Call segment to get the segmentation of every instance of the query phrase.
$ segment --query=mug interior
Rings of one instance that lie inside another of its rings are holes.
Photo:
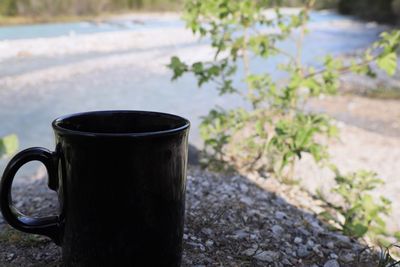
[[[175,115],[155,112],[137,111],[95,111],[66,116],[56,119],[53,123],[53,128],[57,131],[72,133],[86,133],[99,134],[116,135],[120,134],[137,135],[160,133],[165,133],[179,131],[189,127],[189,121],[181,117]]]

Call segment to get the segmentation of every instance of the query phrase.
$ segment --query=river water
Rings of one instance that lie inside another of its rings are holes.
[[[51,121],[58,116],[81,111],[111,109],[141,109],[177,113],[192,120],[191,142],[200,147],[201,143],[197,129],[200,116],[205,115],[210,108],[216,105],[225,106],[237,105],[241,101],[234,97],[219,97],[211,85],[199,90],[193,77],[187,76],[171,84],[171,73],[164,67],[170,57],[177,54],[188,60],[200,59],[210,54],[206,46],[207,41],[197,42],[184,27],[184,23],[175,15],[157,17],[150,15],[144,18],[132,16],[100,23],[85,22],[5,27],[0,27],[0,135],[15,133],[19,136],[21,149],[33,146],[54,147]],[[308,63],[318,60],[327,52],[335,55],[351,53],[368,46],[385,27],[377,24],[360,22],[353,18],[339,15],[332,11],[312,12],[310,25],[311,33],[305,38],[304,61]],[[280,76],[273,65],[281,59],[277,58],[267,63],[257,62],[254,67],[275,73],[275,77]],[[281,44],[283,49],[290,51],[294,42],[289,41]],[[1,171],[7,159],[2,159],[0,163]]]

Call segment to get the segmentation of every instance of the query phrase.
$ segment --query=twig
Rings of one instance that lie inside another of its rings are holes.
[[[317,71],[313,73],[307,74],[309,75],[304,76],[304,78],[309,78],[315,76],[316,76],[325,72],[326,72],[326,68],[324,68],[322,69]],[[351,70],[352,66],[353,65],[349,65],[338,69],[338,73],[342,74],[347,72]],[[362,66],[367,65],[376,60],[379,56],[376,56],[369,60],[367,60],[358,64],[357,66]]]

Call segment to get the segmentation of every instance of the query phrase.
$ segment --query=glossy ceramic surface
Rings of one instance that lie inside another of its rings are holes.
[[[26,232],[47,235],[62,247],[64,265],[69,266],[179,266],[181,260],[184,217],[187,157],[189,122],[181,117],[161,113],[134,111],[102,111],[77,114],[59,118],[53,122],[56,141],[56,152],[51,152],[42,148],[33,148],[20,152],[11,160],[4,173],[0,187],[0,206],[5,219],[15,228]],[[19,213],[11,204],[10,190],[13,178],[19,167],[31,160],[39,160],[47,167],[49,174],[49,187],[59,193],[60,215],[37,219],[29,218]]]

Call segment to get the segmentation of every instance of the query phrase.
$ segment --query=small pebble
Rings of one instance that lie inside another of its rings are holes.
[[[249,206],[253,205],[254,202],[250,197],[242,196],[240,199],[241,202]]]
[[[348,253],[346,254],[341,256],[340,259],[347,263],[353,262],[354,260],[355,255],[352,253]]]
[[[281,236],[283,234],[284,230],[281,226],[277,225],[273,225],[271,229],[273,233],[277,236]]]
[[[298,244],[302,243],[303,239],[302,241],[302,238],[299,237],[295,237],[294,242],[294,243]]]
[[[343,234],[334,234],[334,237],[337,237],[335,238],[342,242],[349,243],[351,242],[350,238],[347,236],[341,235]]]
[[[322,258],[323,256],[324,258],[324,255],[322,251],[320,249],[321,246],[318,244],[316,245],[315,245],[312,249],[316,255],[317,255]]]
[[[256,258],[258,260],[266,262],[274,262],[278,255],[276,252],[270,251],[260,251],[262,252],[257,252],[257,254],[253,257]]]
[[[328,241],[330,242],[327,242],[326,247],[330,249],[334,249],[334,243],[332,241]]]
[[[311,252],[310,252],[306,246],[302,245],[300,245],[296,252],[297,256],[301,258],[304,258],[310,255]]]
[[[309,247],[313,247],[315,244],[312,240],[308,240],[307,242],[307,246]]]
[[[248,237],[249,235],[250,234],[243,230],[239,230],[235,232],[233,236],[234,239],[243,239]]]
[[[6,256],[6,260],[8,261],[12,261],[14,259],[15,255],[14,253],[8,253]]]
[[[332,259],[337,259],[338,257],[335,253],[331,253],[329,257]]]
[[[209,228],[204,228],[200,231],[203,233],[207,235],[212,235],[213,231]]]
[[[248,186],[247,186],[244,184],[240,184],[240,189],[243,193],[247,193],[248,191]]]
[[[328,260],[324,265],[323,267],[340,267],[339,263],[335,260]]]
[[[211,246],[215,243],[213,242],[215,241],[209,240],[206,241],[206,246],[210,247]]]
[[[287,217],[286,213],[280,211],[276,211],[278,212],[275,212],[275,218],[279,220],[281,220],[287,218]]]
[[[251,248],[244,250],[242,253],[242,254],[247,256],[251,256],[255,255],[255,254],[257,250],[257,248]]]

